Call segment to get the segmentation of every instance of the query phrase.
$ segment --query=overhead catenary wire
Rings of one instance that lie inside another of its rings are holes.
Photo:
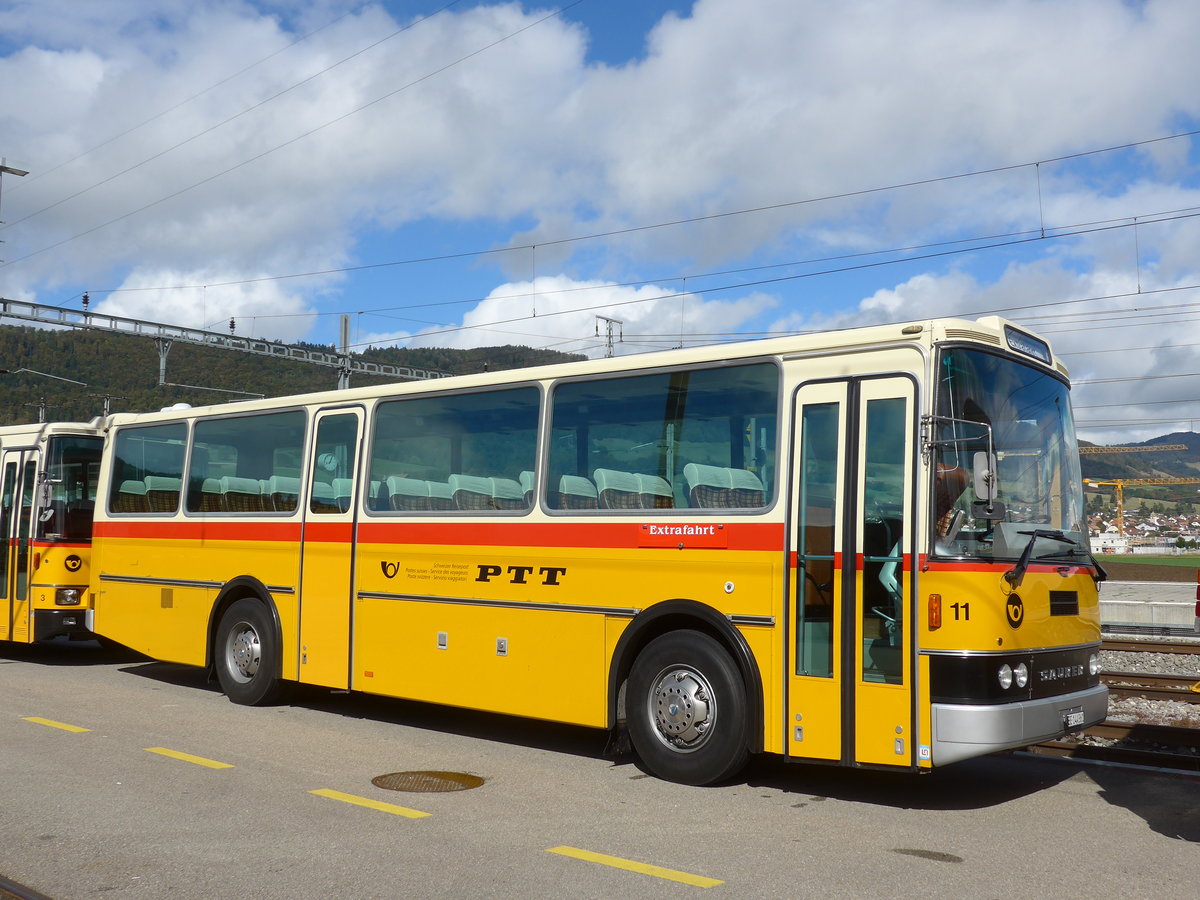
[[[1147,215],[1164,222],[1200,217],[1197,207],[1146,214],[1124,219],[1059,226],[1044,236],[1039,232],[1015,232],[1016,237],[981,243],[985,238],[976,237],[923,245],[930,247],[953,247],[947,250],[791,274],[774,278],[733,282],[713,287],[690,287],[687,294],[709,294],[899,264],[917,262],[960,254],[1009,247],[1036,241],[1051,240],[1131,227],[1135,217],[1144,223]],[[637,287],[685,279],[697,280],[750,271],[762,271],[806,265],[829,260],[852,259],[905,251],[910,248],[894,248],[829,257],[687,275],[675,275],[643,281],[593,284],[561,289],[540,289],[536,293],[543,297],[624,287]],[[1179,285],[1164,288],[993,308],[968,312],[962,315],[984,315],[1078,304],[1195,289],[1200,285]],[[457,305],[476,305],[489,297],[473,297],[360,310],[349,314],[387,317],[383,313]],[[539,318],[593,311],[611,305],[629,305],[675,298],[677,293],[660,293],[615,304],[611,302],[562,310],[543,311]],[[111,293],[131,291],[197,289],[300,276],[273,276],[266,278],[198,285],[94,290],[90,293]],[[491,323],[474,323],[469,326],[449,326],[427,336],[517,322],[529,317],[520,316]],[[333,316],[342,313],[329,312],[256,316],[261,319]],[[378,265],[395,265],[476,255],[476,251]],[[532,292],[515,292],[493,300],[514,301],[528,298]],[[439,323],[407,317],[394,317],[421,325],[439,327]],[[482,253],[510,252],[514,247],[477,252]],[[971,247],[954,247],[960,243],[972,243]]]

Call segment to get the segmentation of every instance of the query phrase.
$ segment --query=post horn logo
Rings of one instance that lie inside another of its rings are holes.
[[[82,566],[82,559],[77,555],[73,554],[66,557],[63,563],[68,572],[78,572]]]
[[[381,569],[384,576],[389,579],[394,579],[400,571],[400,563],[398,562],[385,561],[381,561]]]
[[[1023,600],[1015,593],[1006,598],[1005,610],[1008,623],[1014,629],[1019,628],[1023,622],[1024,616]]]

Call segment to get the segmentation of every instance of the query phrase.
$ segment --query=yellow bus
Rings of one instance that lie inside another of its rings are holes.
[[[995,317],[977,321],[939,320],[208,407],[109,417],[95,528],[93,626],[98,633],[157,659],[208,667],[233,702],[273,702],[290,682],[319,685],[607,729],[627,737],[647,770],[668,779],[699,785],[730,778],[753,752],[812,762],[918,770],[1061,735],[1104,719],[1108,696],[1098,677],[1100,569],[1089,550],[1067,375],[1045,341]]]
[[[93,514],[103,443],[97,420],[92,423],[61,423],[0,426],[0,529],[5,547],[0,557],[0,600],[4,612],[0,617],[0,640],[29,643],[63,635],[74,638],[92,637],[85,627],[89,603],[90,558]]]

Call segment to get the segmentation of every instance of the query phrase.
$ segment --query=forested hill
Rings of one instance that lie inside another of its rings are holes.
[[[1168,445],[1183,445],[1188,449],[1160,451],[1152,449],[1148,452],[1085,453],[1081,458],[1083,476],[1094,480],[1184,478],[1200,478],[1200,434],[1193,432],[1175,432],[1147,440],[1122,446],[1151,448]],[[1195,497],[1196,486],[1192,486],[1189,493]],[[1081,447],[1092,446],[1085,442],[1081,442]]]
[[[49,330],[0,325],[0,367],[10,374],[0,374],[0,426],[38,421],[38,405],[45,401],[47,421],[86,421],[103,412],[106,395],[113,411],[153,411],[178,402],[201,405],[240,398],[219,392],[158,385],[159,356],[152,338],[72,330]],[[334,389],[338,374],[333,368],[239,352],[175,343],[168,354],[166,381],[181,384],[276,396]],[[577,360],[583,356],[516,346],[462,350],[442,348],[400,349],[371,349],[361,356],[376,363],[460,374],[495,371]],[[352,386],[395,381],[354,376]],[[313,349],[332,352],[331,346],[308,345]],[[25,368],[45,375],[16,371]],[[84,386],[57,379],[85,382]]]

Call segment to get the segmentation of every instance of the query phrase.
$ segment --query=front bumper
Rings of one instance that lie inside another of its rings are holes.
[[[1108,689],[1101,685],[1081,691],[1033,700],[1001,704],[971,705],[936,703],[932,705],[932,761],[935,767],[1001,750],[1017,748],[1060,737],[1068,731],[1076,731],[1103,721],[1108,713]],[[1081,708],[1083,712],[1083,726],[1068,728],[1065,724],[1066,713]]]

